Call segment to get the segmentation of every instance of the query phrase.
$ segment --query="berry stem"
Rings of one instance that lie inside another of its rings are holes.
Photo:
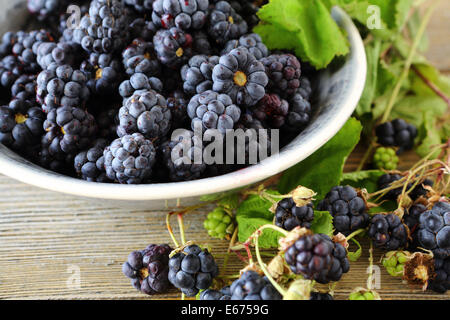
[[[361,229],[357,230],[352,233],[348,236],[346,238],[347,241],[351,240],[351,239],[365,231],[365,229]]]
[[[175,247],[178,248],[179,246],[179,245],[174,235],[173,230],[170,223],[170,218],[172,214],[173,213],[168,213],[166,216],[166,223],[169,234],[173,242]]]
[[[367,288],[370,292],[372,290],[373,278],[373,244],[374,243],[370,242],[369,257],[369,276],[367,280]]]
[[[230,255],[231,251],[232,253],[232,248],[234,245],[235,241],[237,237],[238,232],[238,228],[236,227],[231,238],[228,249],[226,255],[224,259],[224,261],[222,269],[222,273],[225,272],[226,267],[227,267]]]
[[[372,142],[369,147],[366,151],[358,166],[356,170],[357,172],[362,170],[364,167],[364,166],[372,153],[376,145],[376,143],[374,142]]]
[[[417,67],[413,65],[412,68],[412,69],[421,79],[428,87],[446,103],[449,108],[450,106],[450,98],[446,96],[444,92],[443,92],[429,79],[423,74],[420,71]]]
[[[185,245],[186,241],[184,226],[183,215],[183,213],[178,213],[177,216],[177,222],[178,220],[180,234],[182,245]]]

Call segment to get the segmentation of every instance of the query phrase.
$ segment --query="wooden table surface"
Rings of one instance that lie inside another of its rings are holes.
[[[169,243],[170,239],[165,227],[165,212],[133,211],[105,207],[105,205],[87,200],[81,201],[71,197],[25,185],[0,175],[0,299],[149,299],[135,290],[121,272],[121,265],[131,251],[142,248],[151,243]],[[445,72],[450,71],[450,1],[444,1],[432,20],[428,31],[431,49],[428,55],[435,65]],[[381,267],[381,289],[377,290],[384,299],[450,299],[450,294],[440,295],[411,288],[404,284],[400,279],[389,276]],[[202,226],[207,209],[186,215],[187,238],[200,243],[208,242],[218,256],[219,267],[223,261],[223,255],[228,245],[225,241],[209,239]],[[335,298],[344,300],[355,287],[365,286],[367,276],[366,271],[368,264],[368,244],[365,242],[363,255],[358,262],[351,264],[351,271],[337,284]],[[360,147],[350,157],[346,167],[347,171],[355,170],[363,151]],[[236,274],[244,265],[232,255],[226,271],[227,275]],[[402,157],[402,169],[409,168],[417,158],[412,152]],[[177,299],[180,295],[174,292],[172,294],[152,297],[152,299]],[[379,265],[380,252],[375,253],[375,262]]]

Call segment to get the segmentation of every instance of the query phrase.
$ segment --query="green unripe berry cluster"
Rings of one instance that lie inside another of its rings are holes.
[[[395,150],[391,148],[387,148],[381,147],[376,150],[373,158],[373,162],[375,166],[379,169],[390,170],[394,170],[397,168],[399,160],[398,156],[396,154]]]
[[[234,223],[234,219],[226,212],[224,208],[218,206],[214,211],[210,212],[204,222],[204,227],[208,232],[211,237],[220,239],[224,239],[228,236],[233,234],[235,226]]]
[[[404,264],[409,260],[408,256],[409,254],[408,252],[396,251],[392,251],[387,253],[385,257],[382,259],[382,263],[385,268],[390,275],[396,277],[403,276],[404,268]]]
[[[375,300],[375,294],[370,291],[366,291],[364,292],[354,292],[349,295],[349,300]]]

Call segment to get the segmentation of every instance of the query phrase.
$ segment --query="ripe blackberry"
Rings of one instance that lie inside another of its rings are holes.
[[[161,139],[169,133],[172,123],[172,117],[171,112],[167,105],[166,99],[161,95],[152,90],[147,90],[138,92],[128,99],[119,111],[119,125],[117,131],[118,136],[121,137],[135,133],[140,133],[148,139]]]
[[[378,189],[381,190],[388,188],[394,182],[403,178],[403,176],[396,174],[385,174],[379,178],[377,183],[378,185]],[[409,197],[413,200],[417,200],[420,197],[426,195],[427,191],[422,185],[429,186],[433,186],[433,182],[429,179],[425,179],[419,184],[409,193]],[[396,201],[401,194],[403,189],[404,188],[401,187],[388,191],[384,196],[385,199]],[[407,185],[407,191],[413,186],[413,182]]]
[[[418,232],[420,224],[420,216],[428,209],[422,204],[418,203],[411,206],[406,212],[403,218],[404,222],[408,227],[410,232],[410,235],[412,240],[410,244],[409,243],[409,247],[414,248],[420,247],[420,245],[418,239]]]
[[[144,91],[153,90],[158,93],[162,93],[163,89],[163,84],[161,80],[155,77],[148,77],[144,74],[140,73],[136,73],[131,76],[129,80],[126,80],[121,83],[119,87],[119,93],[123,98],[124,103],[135,94]]]
[[[217,56],[196,55],[190,59],[188,64],[183,66],[181,70],[181,77],[183,81],[183,88],[186,93],[191,95],[200,94],[206,91],[211,90],[213,86],[212,75],[214,67],[219,63],[219,57]]]
[[[282,300],[282,297],[278,291],[277,291],[266,277],[262,277],[254,271],[247,271],[243,273],[239,279],[233,282],[230,288],[231,300]]]
[[[314,219],[314,211],[312,203],[302,206],[298,207],[292,198],[285,198],[278,203],[275,214],[275,224],[280,227],[288,231],[290,231],[296,227],[311,228],[311,223]]]
[[[74,66],[78,64],[81,60],[83,56],[80,49],[79,45],[72,42],[61,42],[57,43],[51,42],[43,42],[37,46],[36,55],[37,53],[37,62],[43,70],[47,69],[52,63],[56,63],[58,65],[67,65]]]
[[[13,54],[12,53],[12,49],[15,43],[17,42],[18,38],[16,33],[10,31],[3,34],[2,39],[0,45],[0,58],[4,58],[5,56]]]
[[[159,29],[152,21],[148,21],[144,18],[140,17],[138,17],[131,22],[129,26],[130,30],[131,38],[132,39],[140,38],[141,39],[148,42],[152,42],[154,36],[158,30]]]
[[[219,270],[213,256],[209,253],[207,249],[202,250],[201,248],[196,245],[191,245],[186,247],[183,251],[176,254],[169,260],[169,280],[174,286],[178,288],[189,297],[193,297],[201,290],[208,289],[212,284],[213,279],[218,275]]]
[[[25,105],[20,108],[12,109],[5,106],[0,106],[0,142],[6,146],[18,151],[23,151],[28,148],[33,147],[38,143],[43,133],[43,124],[45,116],[39,107],[32,106],[28,107]]]
[[[36,82],[37,76],[33,75],[23,75],[17,79],[11,88],[11,94],[12,98],[9,104],[9,108],[17,112],[27,112],[25,111],[32,107],[38,106],[36,99],[36,88],[37,84]]]
[[[0,62],[0,83],[4,88],[9,89],[20,76],[27,73],[25,67],[22,62],[20,62],[18,58],[12,55],[5,56]]]
[[[200,30],[201,31],[194,31],[192,36],[193,38],[193,50],[195,54],[205,55],[210,56],[214,55],[218,52],[217,48],[213,47],[207,34],[204,32]]]
[[[236,127],[243,130],[252,129],[258,131],[262,129],[268,129],[267,124],[262,122],[255,117],[254,110],[247,108],[241,112],[241,118],[238,123]]]
[[[194,131],[197,125],[205,130],[214,129],[218,129],[223,135],[228,130],[234,129],[235,125],[239,120],[241,116],[241,111],[239,107],[234,104],[230,96],[224,94],[220,94],[210,90],[194,96],[189,103],[187,111],[189,116],[192,120],[192,128]]]
[[[171,141],[163,144],[162,151],[164,163],[170,172],[170,179],[174,182],[195,180],[201,178],[206,169],[206,165],[203,160],[203,141],[191,131],[187,130],[183,130],[176,136],[172,137]]]
[[[152,7],[155,0],[124,0],[125,4],[130,7],[132,8],[139,13],[151,13],[152,11]]]
[[[41,142],[43,150],[43,159],[49,162],[41,164],[48,166],[54,161],[59,162],[62,167],[65,164],[72,164],[76,154],[89,146],[97,130],[97,125],[93,116],[84,110],[77,108],[64,106],[57,109],[52,109],[48,114],[43,126],[46,133],[42,138]]]
[[[225,45],[224,49],[222,50],[221,55],[224,55],[239,47],[243,47],[247,48],[250,53],[255,56],[256,59],[259,60],[269,55],[269,51],[262,41],[261,37],[255,33],[247,34],[242,36],[238,39],[228,41]]]
[[[58,66],[57,64],[53,63],[45,70],[40,73],[37,79],[37,101],[42,104],[42,109],[47,113],[62,106],[67,107],[76,107],[83,108],[90,95],[89,89],[86,85],[86,76],[81,70],[75,70],[69,65]]]
[[[330,293],[311,292],[310,299],[310,300],[319,301],[329,301],[334,300],[332,295],[328,294]]]
[[[262,63],[257,60],[246,48],[240,47],[221,57],[218,64],[213,68],[213,90],[217,92],[228,94],[237,105],[250,106],[254,106],[257,102],[263,98],[266,92],[265,89],[269,81]]]
[[[350,266],[346,250],[341,244],[333,242],[327,235],[321,234],[306,234],[300,238],[286,250],[285,259],[291,269],[294,273],[303,275],[305,279],[315,280],[320,283],[325,284],[334,281],[339,281],[344,273],[349,271]]]
[[[164,244],[165,245],[149,245],[146,249],[132,252],[128,257],[127,261],[123,264],[122,269],[124,275],[131,279],[133,287],[145,294],[149,295],[166,293],[171,287],[168,277],[169,269],[169,256],[172,250],[168,245]]]
[[[392,121],[384,123],[380,125],[376,128],[376,133],[378,140],[378,142],[384,146],[393,146],[400,147],[396,154],[399,154],[406,150],[412,149],[414,145],[414,140],[418,133],[416,127],[408,123],[402,119],[396,119]]]
[[[216,209],[209,213],[203,224],[205,229],[207,230],[209,235],[214,238],[221,239],[231,238],[235,228],[235,223],[231,215],[226,212],[223,208],[217,207]]]
[[[156,25],[167,29],[175,27],[185,30],[194,29],[202,29],[206,22],[207,18],[207,13],[209,5],[209,0],[155,0],[153,4],[152,20]]]
[[[307,77],[303,76],[302,76],[300,80],[300,86],[296,93],[299,93],[305,100],[309,101],[311,97],[312,93],[312,88],[310,80]]]
[[[260,60],[265,67],[269,78],[269,83],[268,88],[273,92],[277,93],[281,96],[287,98],[292,97],[300,87],[301,65],[297,57],[291,54],[277,54],[266,57]]]
[[[450,257],[450,204],[445,202],[437,202],[432,209],[421,214],[419,219],[420,223],[418,234],[418,240],[422,247],[429,250],[439,251],[439,254],[444,254],[448,257]]]
[[[450,288],[450,256],[434,255],[434,263],[435,275],[434,279],[428,281],[428,289],[432,290],[438,293],[446,293]]]
[[[334,217],[333,224],[337,232],[343,233],[344,235],[348,235],[354,231],[364,228],[369,224],[369,217],[364,199],[359,196],[358,195],[355,189],[349,186],[338,186],[331,189],[331,191],[326,195],[325,199],[320,202],[318,206],[318,210],[323,211],[329,211],[332,216]]]
[[[123,64],[125,68],[126,73],[131,76],[136,73],[142,73],[150,77],[155,77],[161,74],[161,67],[160,63],[157,58],[153,48],[153,44],[151,42],[147,42],[141,39],[135,39],[122,53],[123,60]]]
[[[378,169],[391,170],[395,170],[397,167],[399,160],[394,149],[381,147],[377,149],[373,157],[373,162]]]
[[[228,2],[224,1],[218,1],[214,6],[210,13],[209,17],[208,28],[208,32],[212,39],[220,45],[224,45],[228,41],[233,39],[237,39],[248,32],[248,26],[244,19],[238,14],[235,11]]]
[[[312,109],[310,102],[304,98],[304,94],[301,88],[296,91],[296,92],[289,100],[289,111],[283,129],[289,132],[294,133],[298,133],[304,129],[311,121]]]
[[[126,135],[113,141],[104,151],[104,163],[107,176],[110,180],[124,184],[138,184],[147,179],[151,176],[153,167],[156,160],[156,151],[151,141],[146,139],[141,133],[135,133],[131,135]]]
[[[205,290],[201,292],[200,296],[200,300],[231,300],[231,296],[230,287],[225,287],[219,291],[210,289]]]
[[[282,128],[285,125],[289,110],[289,103],[285,100],[281,99],[277,94],[266,94],[257,104],[253,112],[256,118],[262,122],[267,123],[269,127],[276,129]]]
[[[183,128],[187,125],[189,118],[187,112],[187,108],[189,101],[183,91],[179,90],[173,92],[168,96],[167,101],[167,106],[171,111],[173,123],[173,128]]]
[[[167,30],[159,30],[154,37],[153,42],[158,58],[162,63],[170,68],[176,69],[183,65],[193,56],[192,46],[193,42],[191,35],[178,28],[174,27]]]
[[[127,12],[123,4],[120,0],[94,0],[90,3],[89,14],[84,16],[81,20],[78,28],[73,31],[73,41],[81,45],[83,49],[90,53],[113,53],[123,50],[127,44],[129,39],[128,18]]]
[[[406,246],[407,240],[408,235],[405,226],[397,215],[393,214],[376,214],[372,219],[370,223],[369,228],[368,234],[377,248],[381,248],[385,250],[390,251],[397,250]]]
[[[86,75],[87,81],[87,85],[92,95],[98,95],[102,96],[114,94],[116,93],[122,79],[122,66],[119,60],[112,55],[103,53],[104,54],[91,53],[88,60],[83,61],[79,69]]]
[[[27,0],[27,6],[30,13],[37,16],[40,21],[45,20],[52,17],[56,17],[66,9],[67,5],[69,5],[69,0]]]
[[[117,127],[119,123],[118,116],[118,112],[121,106],[113,106],[103,110],[99,110],[95,113],[95,117],[98,124],[99,130],[98,136],[104,139],[111,141],[117,138]]]
[[[99,139],[94,142],[92,147],[87,150],[81,152],[75,156],[74,161],[74,165],[75,171],[80,178],[87,181],[94,182],[100,182],[105,183],[111,181],[107,178],[104,166],[104,159],[103,154],[104,150],[108,145],[108,141],[104,139]]]

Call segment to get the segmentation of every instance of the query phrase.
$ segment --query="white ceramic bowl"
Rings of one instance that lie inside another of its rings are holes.
[[[347,33],[350,46],[350,53],[346,58],[345,63],[337,70],[326,70],[320,73],[318,84],[316,111],[310,126],[276,156],[267,159],[258,164],[242,170],[222,176],[189,182],[171,183],[148,185],[128,185],[92,183],[61,175],[41,168],[29,162],[0,144],[0,173],[31,185],[80,197],[96,199],[104,203],[108,206],[117,206],[133,208],[144,208],[149,210],[165,209],[177,206],[184,206],[199,202],[199,198],[204,195],[222,192],[246,186],[263,180],[279,173],[293,166],[308,157],[333,137],[342,127],[352,114],[361,96],[365,82],[367,68],[364,47],[358,31],[348,16],[340,8],[334,8],[332,13],[334,18],[341,28]],[[0,29],[1,33],[18,27],[24,20],[24,6],[22,1],[0,0],[4,10],[0,15]]]

